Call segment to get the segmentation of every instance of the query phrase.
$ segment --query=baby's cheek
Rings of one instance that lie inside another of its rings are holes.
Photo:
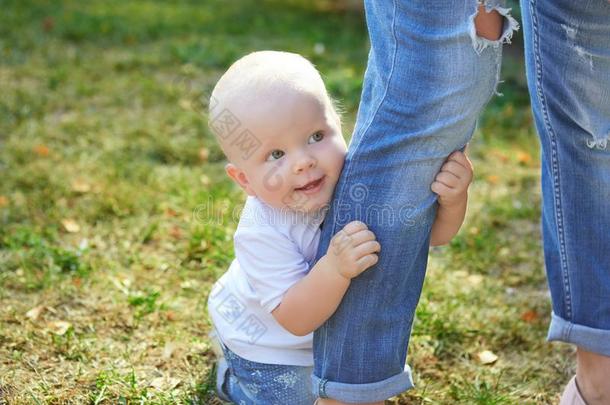
[[[271,196],[285,187],[286,179],[282,172],[280,167],[276,166],[271,166],[262,173],[262,177],[259,179],[261,191],[266,195]]]
[[[293,194],[293,188],[290,183],[290,179],[286,174],[281,171],[275,171],[264,179],[262,183],[262,195],[269,204],[277,208],[286,208],[286,205],[290,203],[294,197]]]
[[[345,159],[346,154],[340,151],[336,155],[334,159],[335,164],[334,165],[334,169],[337,174],[337,178],[338,177],[343,167]]]

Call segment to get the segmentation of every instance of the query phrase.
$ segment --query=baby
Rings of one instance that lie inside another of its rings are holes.
[[[341,120],[318,72],[311,63],[299,55],[285,52],[261,51],[246,55],[233,64],[217,83],[211,96],[209,124],[229,162],[225,168],[227,173],[248,195],[234,238],[235,258],[227,271],[214,285],[208,301],[208,311],[214,326],[211,336],[220,346],[217,373],[217,387],[219,398],[239,404],[312,405],[316,399],[311,390],[313,332],[333,314],[354,278],[377,262],[381,246],[364,222],[352,221],[334,236],[325,255],[315,262],[321,226],[343,166],[347,147],[341,132]],[[455,152],[448,158],[431,187],[439,196],[439,208],[432,228],[431,243],[436,245],[446,243],[455,235],[464,220],[468,187],[472,179],[472,165],[462,152]]]

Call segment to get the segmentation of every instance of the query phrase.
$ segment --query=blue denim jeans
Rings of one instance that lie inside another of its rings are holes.
[[[569,342],[590,351],[610,357],[610,146],[608,142],[610,135],[610,3],[606,0],[571,1],[567,0],[521,0],[526,47],[526,65],[533,112],[541,143],[543,208],[542,225],[546,268],[553,306],[553,311],[548,339]]]
[[[311,393],[311,377],[312,367],[271,364],[253,362],[240,357],[219,341],[224,355],[217,362],[217,393],[221,399],[240,405],[312,405],[317,398]]]
[[[381,401],[413,387],[410,371],[405,365],[410,333],[425,274],[431,225],[436,211],[436,197],[429,188],[445,158],[453,151],[464,147],[472,135],[480,112],[493,94],[498,81],[501,56],[501,43],[507,41],[517,24],[512,17],[506,17],[502,37],[497,42],[477,38],[473,21],[478,5],[476,0],[449,0],[432,2],[423,0],[364,0],[371,46],[356,124],[342,173],[323,227],[317,258],[326,253],[331,237],[351,220],[362,220],[375,233],[382,247],[378,263],[354,279],[336,313],[314,333],[314,362],[313,389],[315,394],[351,403]],[[509,10],[489,4],[505,15]]]

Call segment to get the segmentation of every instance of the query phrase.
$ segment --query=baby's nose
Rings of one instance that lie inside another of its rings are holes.
[[[295,164],[294,169],[295,173],[299,173],[305,170],[306,169],[314,168],[317,162],[316,159],[312,156],[306,155],[308,156],[304,156],[298,160]]]

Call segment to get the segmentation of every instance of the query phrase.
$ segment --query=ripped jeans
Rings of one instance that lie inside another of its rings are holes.
[[[572,1],[568,0],[521,0],[525,41],[527,75],[532,107],[541,144],[542,156],[542,228],[546,269],[551,294],[553,311],[548,339],[572,343],[588,351],[610,357],[610,146],[607,142],[610,138],[610,2],[603,0]]]
[[[312,405],[317,398],[311,393],[311,377],[312,367],[258,363],[244,359],[233,352],[218,340],[224,355],[218,361],[216,389],[218,396],[223,400],[239,405]]]
[[[364,221],[375,234],[382,247],[378,263],[354,279],[336,312],[314,334],[314,373],[312,377],[314,394],[351,403],[383,401],[412,387],[412,380],[406,357],[411,329],[425,274],[431,225],[436,214],[436,198],[429,187],[445,158],[452,152],[463,147],[472,136],[479,114],[494,93],[499,77],[502,43],[509,40],[517,24],[505,8],[489,5],[505,16],[500,39],[494,42],[476,36],[474,20],[478,7],[477,0],[426,1],[422,0],[365,0],[366,16],[371,45],[356,124],[342,173],[323,227],[318,250],[318,260],[327,250],[331,237],[351,220]]]

